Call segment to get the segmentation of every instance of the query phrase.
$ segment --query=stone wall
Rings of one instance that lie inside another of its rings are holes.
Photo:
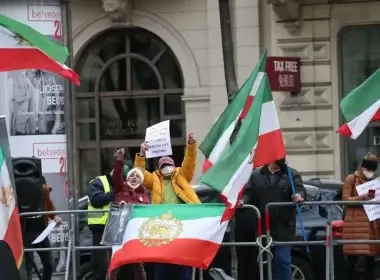
[[[269,45],[270,55],[301,57],[301,80],[302,90],[299,95],[293,96],[289,93],[273,93],[277,105],[280,121],[288,151],[290,163],[306,177],[313,177],[341,179],[344,175],[341,170],[344,163],[343,146],[343,139],[335,133],[340,123],[339,103],[341,99],[338,45],[338,34],[340,29],[345,26],[361,24],[373,24],[380,23],[379,2],[373,2],[329,4],[321,4],[322,0],[307,0],[302,8],[301,17],[296,23],[279,21],[272,9],[271,5],[266,6],[271,16],[270,26]]]

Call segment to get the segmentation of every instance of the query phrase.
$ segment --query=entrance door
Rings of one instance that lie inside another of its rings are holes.
[[[342,91],[344,96],[366,79],[380,67],[380,25],[372,25],[370,26],[354,26],[344,28],[340,34],[341,75],[342,79]],[[360,165],[364,155],[369,151],[380,157],[380,122],[370,123],[370,125],[357,140],[354,140],[344,137],[343,141],[344,145],[343,153],[344,164],[345,162],[343,177],[352,172]]]
[[[75,113],[77,154],[76,167],[79,172],[81,186],[81,195],[86,195],[88,182],[97,176],[110,172],[114,163],[113,153],[119,148],[125,148],[126,152],[125,162],[132,167],[135,155],[139,150],[140,145],[144,140],[146,128],[163,120],[170,120],[174,160],[180,164],[184,154],[185,136],[185,122],[184,107],[182,102],[183,86],[182,74],[174,54],[162,40],[153,34],[143,29],[137,28],[109,30],[88,44],[77,63],[76,70],[81,78],[81,85],[75,96]],[[156,162],[149,160],[146,168],[152,170]]]

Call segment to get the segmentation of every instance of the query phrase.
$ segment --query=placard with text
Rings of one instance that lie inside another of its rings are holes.
[[[152,158],[165,156],[172,155],[172,149],[170,135],[170,120],[167,120],[147,128],[146,131],[145,141],[147,141],[150,149],[146,153],[146,158]]]
[[[377,178],[368,182],[364,184],[362,184],[356,187],[357,192],[359,196],[367,194],[370,190],[375,190],[375,198],[369,201],[378,202],[380,202],[380,177]],[[378,205],[363,205],[369,221],[373,221],[380,218],[380,204]]]

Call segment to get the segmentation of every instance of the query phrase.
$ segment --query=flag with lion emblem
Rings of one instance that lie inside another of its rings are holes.
[[[143,262],[167,263],[195,267],[205,269],[209,266],[218,251],[223,239],[227,226],[228,222],[221,222],[221,217],[225,210],[226,206],[222,204],[180,204],[176,205],[154,205],[142,206],[138,205],[134,206],[133,211],[125,232],[122,245],[114,248],[109,270],[111,271],[125,264]]]
[[[19,269],[21,265],[23,256],[23,243],[21,231],[20,220],[18,210],[16,203],[15,193],[7,163],[10,164],[10,157],[9,150],[8,139],[3,142],[4,134],[2,134],[0,145],[0,165],[1,169],[0,180],[0,241],[1,245],[0,254],[3,259],[7,258],[5,252],[11,252],[13,256],[13,260],[11,263],[8,257],[8,265],[5,267],[0,266],[1,270],[1,275],[5,277],[4,275],[9,275],[7,270],[11,270],[16,267]],[[5,125],[1,127],[1,132],[5,131],[5,137],[8,138]],[[5,118],[0,119],[5,124]],[[0,278],[1,279],[7,279],[5,278]]]

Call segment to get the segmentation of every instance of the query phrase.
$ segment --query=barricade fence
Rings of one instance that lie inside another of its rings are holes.
[[[326,250],[326,263],[325,268],[326,272],[325,277],[326,280],[335,280],[333,247],[338,245],[349,244],[380,244],[380,240],[338,240],[333,238],[332,231],[332,224],[331,211],[327,211],[325,231],[325,239],[318,241],[291,241],[281,242],[273,240],[270,232],[271,224],[270,209],[276,207],[285,207],[294,206],[293,202],[268,203],[265,208],[265,225],[266,233],[262,232],[262,217],[258,208],[251,205],[243,205],[242,208],[252,209],[255,212],[257,220],[257,238],[255,242],[224,242],[220,245],[229,247],[236,246],[253,246],[258,247],[258,253],[257,260],[251,261],[257,261],[259,270],[259,279],[264,280],[264,265],[267,265],[267,279],[272,280],[272,264],[273,254],[270,249],[277,246],[325,246]],[[80,246],[74,242],[76,240],[75,229],[78,225],[76,222],[78,214],[102,213],[106,213],[111,210],[64,210],[60,211],[51,211],[29,212],[20,213],[20,217],[27,217],[39,215],[69,215],[71,228],[69,229],[70,239],[67,247],[45,248],[24,248],[24,252],[55,251],[67,251],[65,276],[64,280],[82,280],[77,278],[78,274],[78,258],[77,253],[81,251],[106,250],[110,250],[114,246]],[[305,201],[301,205],[320,206],[326,206],[330,207],[339,205],[348,206],[375,205],[380,205],[380,202],[362,201],[317,201],[309,202]],[[203,270],[199,268],[199,280],[203,280]],[[264,261],[264,254],[266,254],[266,261]],[[192,278],[195,280],[195,271]]]

